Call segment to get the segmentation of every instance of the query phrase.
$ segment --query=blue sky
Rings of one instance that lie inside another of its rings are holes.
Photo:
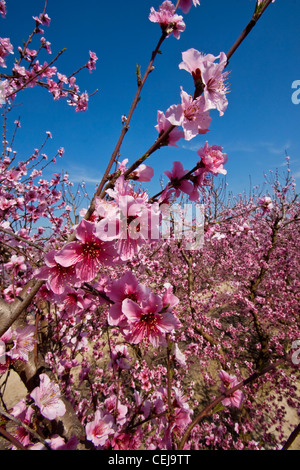
[[[98,55],[97,69],[91,74],[85,69],[77,78],[82,91],[100,90],[90,100],[88,112],[76,113],[65,101],[55,102],[45,89],[28,89],[18,97],[19,106],[14,109],[12,119],[20,116],[22,125],[14,144],[20,159],[25,159],[43,142],[46,131],[52,131],[53,138],[45,150],[50,158],[60,146],[65,148],[65,155],[53,168],[53,172],[67,170],[72,181],[86,181],[89,192],[93,193],[96,182],[100,180],[121,131],[121,116],[128,113],[136,88],[136,63],[140,64],[143,74],[160,34],[160,27],[148,20],[151,5],[157,9],[161,2],[144,0],[86,1],[72,0],[48,0],[47,12],[51,18],[50,27],[45,27],[45,36],[52,44],[52,56],[44,56],[44,60],[50,60],[64,47],[68,48],[56,65],[61,73],[69,74],[88,61],[90,49]],[[228,109],[221,118],[216,110],[211,112],[212,121],[209,133],[189,141],[180,140],[178,149],[166,146],[152,155],[148,162],[155,170],[154,180],[147,185],[151,195],[160,189],[159,181],[166,169],[171,169],[173,160],[181,160],[188,170],[198,161],[196,150],[206,142],[221,145],[228,155],[227,174],[228,189],[235,193],[249,191],[250,177],[253,185],[262,184],[264,173],[284,166],[286,151],[290,157],[292,172],[300,183],[300,105],[292,104],[292,83],[300,78],[300,39],[299,30],[300,0],[277,0],[267,10],[254,29],[232,58],[228,68],[231,72],[229,80],[230,88]],[[145,153],[157,137],[155,126],[157,110],[165,111],[169,106],[180,102],[180,86],[193,95],[193,84],[190,74],[178,68],[182,52],[192,47],[206,53],[218,55],[220,51],[227,52],[251,17],[255,6],[256,0],[201,0],[201,6],[190,10],[184,17],[186,28],[179,41],[172,36],[165,41],[155,63],[155,68],[145,86],[121,150],[121,159],[128,158],[130,163]],[[0,19],[0,37],[10,37],[15,51],[35,25],[31,17],[43,11],[44,0],[7,0],[8,13],[5,20]]]

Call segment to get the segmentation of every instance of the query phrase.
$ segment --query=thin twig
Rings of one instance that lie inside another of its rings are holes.
[[[112,154],[109,162],[93,199],[90,207],[85,215],[85,219],[88,219],[94,211],[94,203],[95,197],[100,195],[104,187],[113,164],[120,150],[123,141],[126,134],[128,130],[131,119],[139,100],[142,89],[149,75],[153,69],[153,63],[158,53],[163,42],[168,35],[164,32],[163,32],[159,40],[155,49],[152,53],[151,58],[145,73],[143,77],[139,82],[138,88],[127,117],[122,129],[120,136],[114,150]]]
[[[256,24],[259,19],[267,8],[272,2],[272,0],[266,0],[265,4],[264,5],[258,13],[254,13],[250,21],[246,27],[244,29],[238,38],[230,49],[226,54],[227,58],[227,66],[229,61],[229,60],[251,31]]]
[[[234,392],[243,388],[247,385],[253,382],[263,375],[267,373],[272,371],[278,367],[281,366],[287,362],[287,359],[281,359],[274,363],[269,365],[262,370],[255,372],[250,376],[246,379],[240,382],[234,387],[231,388],[227,391],[221,394],[199,413],[186,430],[178,447],[179,450],[182,450],[194,427],[206,416],[220,403],[226,398],[234,393]]]
[[[13,436],[1,426],[0,427],[0,434],[2,434],[2,436],[14,445],[17,449],[22,450],[26,450],[24,446]]]
[[[46,440],[45,440],[35,431],[24,423],[19,419],[15,417],[9,413],[0,408],[0,414],[13,422],[19,426],[23,427],[25,430],[37,439],[46,447],[50,450],[51,450],[51,448]]]
[[[65,53],[66,48],[63,48],[50,63],[45,66],[33,76],[29,79],[19,88],[15,90],[5,97],[7,100],[10,96],[14,95],[23,89],[27,87],[29,83],[36,79],[36,78],[47,70],[60,56],[64,51]]]

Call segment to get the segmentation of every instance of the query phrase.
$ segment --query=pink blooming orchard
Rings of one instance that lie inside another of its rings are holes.
[[[165,110],[157,109],[156,139],[150,148],[130,162],[127,157],[119,161],[120,149],[145,81],[152,70],[155,57],[165,40],[180,39],[186,28],[185,15],[192,15],[195,7],[200,7],[199,0],[166,1],[150,8],[147,19],[160,31],[161,37],[143,78],[138,75],[138,86],[128,117],[122,116],[122,133],[93,198],[81,197],[66,174],[55,173],[47,180],[42,172],[65,154],[62,146],[51,158],[45,153],[52,132],[45,129],[45,141],[24,161],[19,159],[8,132],[9,125],[17,132],[22,132],[20,120],[10,122],[10,111],[24,89],[42,87],[56,100],[63,99],[78,112],[87,111],[91,94],[78,88],[77,74],[85,69],[91,74],[96,67],[97,54],[89,50],[88,61],[68,76],[57,69],[63,50],[49,62],[45,59],[53,52],[44,32],[52,21],[45,10],[33,19],[33,32],[22,46],[13,45],[8,37],[0,37],[0,104],[3,120],[3,148],[0,163],[0,261],[1,265],[0,334],[0,444],[9,449],[46,450],[148,450],[152,451],[195,450],[247,450],[280,449],[289,444],[295,426],[287,416],[300,413],[299,370],[290,357],[291,345],[299,341],[299,204],[287,156],[285,173],[267,176],[263,192],[255,187],[250,195],[227,196],[222,180],[230,156],[209,131],[212,120],[226,115],[228,104],[229,76],[226,68],[230,57],[222,51],[217,55],[192,48],[182,51],[178,69],[190,75],[190,90],[178,85],[179,94]],[[155,175],[155,151],[167,146],[174,152],[173,164],[163,172],[166,177],[158,194],[150,195],[146,185]],[[28,393],[11,408],[7,407],[5,391],[12,371],[18,373]],[[179,229],[187,222],[183,211],[178,211],[180,222],[171,209],[180,203],[203,209],[203,223],[193,217],[186,240]],[[191,165],[178,159],[176,152],[179,140],[191,141],[197,137],[202,138]],[[252,21],[256,22],[272,2],[265,0],[256,3]],[[187,248],[185,242],[197,235],[201,229],[203,244],[195,249]],[[1,22],[5,17],[10,3],[0,0]],[[162,233],[162,226],[167,220],[169,231],[167,238]]]

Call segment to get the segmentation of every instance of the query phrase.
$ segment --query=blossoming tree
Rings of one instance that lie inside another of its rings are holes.
[[[209,131],[213,110],[224,116],[228,103],[228,61],[272,2],[268,0],[257,1],[253,17],[227,54],[204,54],[193,48],[183,52],[179,68],[190,74],[194,88],[191,94],[180,87],[180,102],[157,112],[157,139],[145,153],[129,166],[127,158],[119,162],[119,153],[142,90],[164,41],[173,36],[178,40],[185,30],[184,16],[200,5],[198,0],[164,1],[158,8],[150,7],[149,20],[161,27],[161,36],[143,77],[137,68],[137,91],[106,169],[87,210],[77,212],[76,198],[67,175],[54,174],[50,181],[43,179],[43,169],[65,153],[62,147],[48,163],[42,149],[52,134],[48,131],[43,145],[26,161],[18,161],[6,134],[10,110],[22,90],[38,86],[50,92],[55,100],[64,99],[77,112],[86,111],[91,94],[79,90],[77,75],[82,69],[95,70],[97,55],[90,51],[87,63],[68,76],[58,71],[56,64],[63,50],[52,60],[41,65],[39,59],[41,53],[51,54],[51,45],[44,36],[44,27],[51,25],[46,9],[34,19],[34,30],[25,43],[16,50],[8,38],[0,38],[0,95],[4,135],[1,160],[0,217],[0,253],[1,271],[0,330],[1,418],[0,433],[14,449],[179,450],[288,448],[298,431],[296,427],[289,440],[284,430],[287,419],[281,401],[299,412],[298,357],[293,349],[299,338],[299,204],[287,162],[287,172],[283,179],[278,174],[269,184],[269,193],[227,199],[222,189],[214,185],[214,176],[226,174],[227,155],[220,146],[207,141],[198,149],[193,169],[175,159],[171,169],[166,168],[167,184],[158,194],[151,196],[140,186],[153,178],[153,169],[148,164],[152,155],[164,146],[176,146],[180,139],[190,140]],[[11,370],[17,372],[29,393],[10,410],[6,406],[4,392]],[[185,208],[199,206],[203,208],[203,219],[188,218]],[[14,53],[16,57],[11,71],[7,71],[7,57]],[[0,13],[5,19],[7,4],[0,0]],[[51,231],[44,229],[43,219],[51,223]],[[167,221],[167,237],[161,227]],[[15,133],[21,124],[15,121]]]

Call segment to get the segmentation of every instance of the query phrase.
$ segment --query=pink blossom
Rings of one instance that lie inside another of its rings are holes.
[[[78,289],[67,289],[66,294],[63,300],[63,306],[66,313],[71,316],[74,316],[79,312],[89,307],[91,303],[91,300],[85,297],[85,292],[80,289],[76,288]]]
[[[263,213],[263,216],[265,213],[269,213],[273,207],[272,199],[268,196],[264,196],[266,197],[259,198],[259,200],[258,201]]]
[[[2,81],[0,81],[0,108],[1,106],[1,105],[5,104],[6,97],[8,93],[8,81],[6,80]]]
[[[48,91],[52,94],[54,100],[57,100],[61,98],[62,94],[62,85],[61,83],[57,83],[53,80],[52,79],[48,79],[47,82],[48,87]]]
[[[14,342],[14,347],[6,354],[16,361],[18,359],[24,361],[28,361],[28,356],[29,352],[33,351],[36,342],[35,335],[35,328],[32,324],[22,329],[19,328],[12,332],[12,338]]]
[[[65,344],[72,348],[74,352],[77,351],[83,352],[88,350],[88,344],[87,333],[81,333],[76,336],[72,337],[65,336],[62,340],[62,344]]]
[[[173,309],[179,302],[179,298],[174,295],[173,292],[173,286],[167,283],[163,286],[166,287],[166,291],[164,293],[162,298],[163,306],[164,311],[169,311]]]
[[[129,357],[128,350],[126,345],[116,345],[114,349],[111,354],[111,358],[109,363],[109,367],[113,367],[115,370],[119,371],[124,369],[128,371],[131,367],[129,362],[131,358]]]
[[[24,66],[21,66],[17,64],[15,64],[13,68],[13,70],[14,74],[22,77],[26,77],[27,76],[27,72]]]
[[[3,290],[3,296],[4,300],[10,303],[13,302],[20,293],[22,290],[22,288],[20,287],[16,287],[11,284],[7,288]]]
[[[96,236],[96,227],[94,223],[87,221],[83,219],[78,226],[76,230],[76,236],[78,241],[71,242],[67,244],[56,254],[54,258],[57,263],[64,267],[75,266],[77,275],[82,282],[88,282],[94,279],[102,266],[105,265],[111,265],[117,259],[115,248],[111,242],[105,242]]]
[[[182,126],[185,140],[190,140],[199,134],[204,134],[208,132],[211,119],[208,112],[204,110],[205,103],[202,95],[194,100],[192,96],[188,95],[181,87],[181,99],[182,101],[180,105],[172,105],[166,112],[166,117],[170,122],[172,124],[176,126]]]
[[[222,52],[217,56],[210,54],[203,54],[192,48],[182,53],[182,57],[183,61],[179,64],[179,68],[187,71],[192,74],[196,86],[199,82],[203,86],[204,106],[203,111],[208,111],[211,109],[217,109],[222,116],[228,105],[226,94],[229,92],[225,81],[228,76],[228,72],[223,72],[227,62],[226,54]],[[219,59],[218,63],[214,62]]]
[[[151,181],[152,177],[154,176],[154,172],[153,168],[144,164],[141,164],[134,172],[130,175],[132,179],[137,180],[141,182],[147,182]]]
[[[76,450],[77,448],[78,443],[78,439],[75,435],[70,438],[66,443],[64,439],[64,438],[58,435],[53,435],[48,441],[49,444],[52,450]],[[32,450],[44,450],[37,447],[33,446],[29,449]],[[43,448],[46,450],[46,447]]]
[[[40,374],[40,386],[35,388],[30,394],[31,398],[35,401],[36,406],[40,409],[41,414],[46,418],[50,420],[54,420],[55,418],[63,416],[65,414],[66,410],[64,403],[61,399],[59,387],[54,381],[51,381],[47,374]]]
[[[11,415],[23,422],[25,425],[30,426],[33,414],[34,414],[34,408],[31,406],[27,407],[26,403],[24,398],[15,405],[11,411]],[[22,426],[18,426],[14,434],[17,439],[21,442],[23,446],[27,446],[31,444],[31,434]]]
[[[95,69],[96,69],[96,63],[98,59],[97,54],[89,50],[90,58],[87,64],[87,67],[90,72]]]
[[[173,387],[174,395],[173,401],[174,413],[174,417],[176,425],[180,430],[184,429],[191,420],[191,419],[190,415],[194,414],[188,403],[188,399],[184,396],[182,391],[176,387]]]
[[[5,267],[8,268],[13,268],[13,272],[16,274],[17,273],[20,271],[26,271],[27,269],[27,265],[26,265],[24,256],[22,256],[12,255],[10,260],[9,262],[4,264]]]
[[[81,94],[76,94],[72,96],[72,99],[68,100],[68,104],[71,106],[75,107],[75,111],[78,112],[83,111],[83,112],[87,110],[88,106],[89,97],[88,92],[87,93],[86,91]]]
[[[191,48],[186,51],[182,53],[182,61],[179,65],[179,69],[187,70],[192,76],[195,82],[201,77],[201,72],[218,58],[212,54],[204,54],[193,48]]]
[[[76,98],[76,106],[75,111],[77,112],[82,111],[86,111],[88,107],[89,96],[87,91],[86,93],[86,91]]]
[[[178,345],[176,342],[173,349],[174,358],[177,363],[182,367],[186,367],[186,357],[184,353],[180,350]]]
[[[221,380],[221,391],[222,393],[227,392],[232,388],[239,384],[237,377],[229,374],[223,370],[219,373],[219,376]],[[241,405],[244,397],[242,391],[240,390],[236,390],[229,396],[223,400],[222,399],[222,404],[225,406],[233,406],[239,408],[240,408]]]
[[[172,443],[175,437],[180,438],[183,432],[191,421],[191,416],[193,412],[190,408],[187,402],[187,399],[179,389],[173,386],[172,393],[172,412],[169,419],[168,423],[164,429],[163,444],[167,450],[172,450],[173,447]],[[165,389],[163,390],[164,400],[166,400],[167,393]]]
[[[151,293],[147,300],[143,301],[140,306],[135,302],[130,299],[125,299],[122,304],[122,310],[128,319],[129,325],[129,331],[125,338],[129,343],[137,344],[145,340],[149,340],[151,344],[155,347],[166,344],[165,334],[171,332],[180,325],[177,319],[169,312],[161,313],[163,306],[162,300],[158,295]]]
[[[192,7],[192,2],[195,7],[198,5],[200,5],[200,1],[198,0],[180,0],[178,8],[179,7],[183,12],[184,13],[188,13],[191,7]]]
[[[108,319],[108,323],[111,325],[118,325],[123,327],[127,326],[127,319],[122,311],[122,301],[128,298],[135,301],[135,302],[140,303],[144,300],[149,296],[151,292],[149,288],[144,285],[140,284],[137,278],[131,271],[126,271],[120,279],[113,281],[107,286],[106,290],[107,296],[115,303],[109,308]]]
[[[10,363],[10,360],[6,353],[7,348],[6,344],[10,342],[12,338],[12,332],[10,327],[0,338],[0,375],[5,372],[8,368]]]
[[[41,68],[43,69],[43,74],[42,72],[41,77],[51,78],[57,74],[57,68],[54,66],[49,66],[49,64],[45,61],[42,67],[35,71],[37,72],[41,70]]]
[[[56,250],[52,250],[46,254],[44,258],[45,266],[36,271],[36,278],[41,279],[47,281],[47,288],[56,294],[60,295],[64,293],[69,285],[75,284],[78,279],[75,267],[70,265],[71,266],[64,266],[58,263],[55,258],[58,253]]]
[[[106,191],[109,196],[113,199],[115,203],[119,204],[121,197],[128,195],[133,195],[134,191],[132,186],[128,180],[125,180],[124,175],[120,175],[115,182],[114,187],[113,189],[109,189]],[[124,165],[126,162],[123,161]],[[103,214],[99,214],[102,215],[103,217]]]
[[[86,425],[86,436],[88,440],[92,441],[95,446],[103,446],[106,442],[110,435],[114,434],[115,430],[114,419],[111,414],[104,414],[102,410],[97,410],[95,414],[95,419]]]
[[[121,174],[122,175],[126,172],[127,168],[128,159],[125,159],[120,162],[118,162],[118,170]]]
[[[5,18],[7,12],[6,9],[6,1],[4,0],[0,0],[0,13],[3,18]]]
[[[170,121],[166,118],[165,114],[161,111],[157,111],[157,120],[158,124],[155,127],[159,133],[159,137],[172,125]],[[176,128],[174,128],[169,134],[166,141],[166,145],[173,146],[177,147],[176,142],[182,138],[184,137],[184,135],[183,131]]]
[[[12,199],[8,199],[3,196],[0,196],[0,210],[2,210],[4,211],[8,209],[16,204],[16,201]]]
[[[48,40],[47,42],[43,36],[40,40],[42,47],[45,48],[48,54],[52,54],[51,48],[51,44]]]
[[[148,194],[144,191],[140,193],[135,193],[132,186],[125,180],[122,174],[117,180],[113,189],[107,190],[108,195],[114,199],[113,203],[104,205],[103,203],[99,204],[99,209],[103,218],[97,225],[96,229],[99,237],[104,240],[116,240],[116,249],[122,261],[132,259],[140,250],[143,245],[151,240],[152,236],[157,239],[159,236],[158,230],[159,220],[159,208],[158,203],[148,204]]]
[[[228,159],[227,154],[223,153],[223,147],[216,145],[209,146],[206,140],[205,146],[200,148],[197,152],[200,157],[201,157],[201,161],[205,168],[201,168],[195,171],[195,175],[203,175],[203,172],[210,172],[215,176],[218,174],[227,174],[227,171],[225,170],[223,165],[227,162]]]
[[[225,53],[221,52],[219,57],[220,57],[219,63],[211,63],[206,67],[202,69],[202,80],[205,86],[204,88],[205,110],[216,109],[219,111],[220,116],[222,116],[227,108],[228,102],[226,95],[228,92],[228,88],[225,82],[228,76],[229,72],[223,72],[224,68],[227,63],[227,58]]]
[[[95,212],[98,217],[96,217],[95,221],[97,224],[97,230],[99,238],[106,240],[114,240],[117,236],[117,230],[115,220],[118,216],[119,212],[119,207],[115,200],[104,200],[96,197],[95,204]]]
[[[128,411],[128,406],[124,405],[118,400],[116,395],[110,395],[104,402],[104,406],[108,413],[115,414],[115,418],[118,425],[120,425],[124,424],[126,420],[126,416]],[[116,406],[117,404],[117,408],[116,410]]]
[[[184,176],[189,172],[186,170],[184,170],[182,163],[178,161],[174,161],[176,162],[173,162],[173,166],[172,171],[167,170],[164,172],[170,180],[172,186],[175,190],[175,196],[179,198],[181,191],[189,195],[192,193],[193,187],[192,183],[186,179],[184,179]]]
[[[5,60],[4,60],[9,54],[13,54],[13,47],[11,43],[9,38],[1,38],[0,36],[0,67],[6,68]]]
[[[37,55],[37,51],[33,49],[25,48],[25,50],[24,50],[20,47],[18,47],[20,54],[23,54],[25,60],[28,60],[26,61],[31,62]]]
[[[185,24],[183,21],[183,17],[175,13],[175,7],[171,1],[165,0],[160,6],[158,11],[155,11],[152,6],[149,16],[149,20],[152,22],[159,23],[162,29],[162,31],[166,33],[168,38],[173,32],[174,37],[178,39],[180,38],[180,33],[185,30]]]
[[[39,17],[36,16],[32,18],[39,24],[49,26],[51,21],[51,20],[47,13],[43,13],[39,15]]]
[[[143,197],[123,196],[120,200],[119,204],[120,210],[118,218],[116,221],[119,225],[117,248],[119,254],[122,261],[125,261],[133,258],[140,250],[142,246],[150,240],[151,236],[151,206],[147,203]]]
[[[58,149],[58,153],[60,157],[62,157],[65,151],[66,150],[62,147]]]
[[[114,435],[111,445],[112,445],[113,450],[139,450],[141,445],[142,439],[141,432],[138,428],[133,435],[130,431],[130,433],[126,433],[124,432]]]

